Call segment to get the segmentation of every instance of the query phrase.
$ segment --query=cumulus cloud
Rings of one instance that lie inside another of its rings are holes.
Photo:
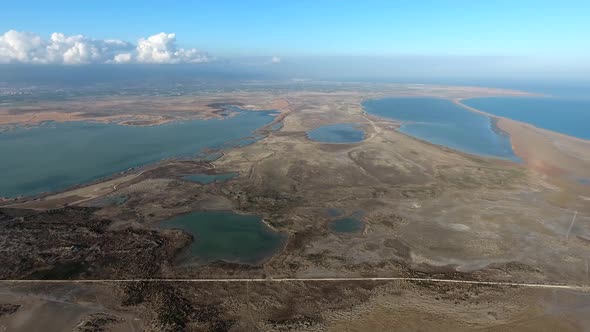
[[[210,60],[207,54],[196,49],[185,49],[177,47],[175,34],[160,33],[146,38],[139,39],[137,45],[117,39],[101,40],[92,39],[81,35],[67,36],[61,33],[55,33],[47,40],[33,33],[10,30],[0,36],[0,63],[62,64],[143,63],[168,64],[189,63],[197,63],[206,62]]]
[[[168,34],[164,33],[160,33],[145,39],[139,39],[137,47],[137,61],[143,63],[195,63],[206,62],[208,59],[207,55],[195,49],[190,49],[176,48],[176,38],[174,33]]]
[[[271,59],[271,63],[276,64],[280,63],[281,62],[281,58],[277,56],[273,56]]]

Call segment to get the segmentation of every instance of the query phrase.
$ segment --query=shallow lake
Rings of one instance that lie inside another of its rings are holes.
[[[343,218],[332,221],[329,224],[329,228],[333,231],[343,233],[349,233],[358,232],[362,230],[364,226],[363,222],[356,218],[350,217],[346,217],[348,218]]]
[[[236,115],[221,119],[183,121],[160,125],[143,127],[87,122],[74,122],[60,123],[48,122],[32,127],[18,127],[0,133],[0,196],[13,197],[20,195],[30,195],[62,189],[166,158],[195,156],[205,148],[215,149],[230,146],[239,146],[251,143],[262,137],[253,133],[259,128],[271,122],[276,111],[240,111]]]
[[[532,124],[538,127],[580,138],[590,140],[590,100],[543,97],[491,97],[487,98],[475,98],[464,100],[464,104],[491,114],[516,120]]]
[[[243,215],[225,211],[204,211],[182,215],[161,223],[161,227],[181,229],[193,235],[195,239],[183,258],[184,263],[205,263],[218,260],[254,264],[258,263],[271,256],[279,250],[284,240],[284,236],[274,231],[262,222],[261,218],[253,215]]]
[[[312,140],[321,142],[332,143],[354,143],[362,141],[364,138],[364,132],[358,124],[348,123],[342,123],[338,124],[326,125],[314,129],[307,132],[308,137]]]
[[[446,99],[418,97],[403,97],[399,98],[390,98],[367,100],[362,103],[366,112],[372,115],[398,120],[402,123],[400,131],[407,134],[430,142],[435,144],[444,146],[468,153],[516,161],[520,160],[513,152],[509,137],[497,130],[490,117],[470,111]]]

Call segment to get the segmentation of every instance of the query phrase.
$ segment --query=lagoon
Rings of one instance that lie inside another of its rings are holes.
[[[520,160],[514,153],[508,136],[496,129],[490,117],[470,111],[446,99],[425,97],[399,97],[397,98],[390,98],[367,100],[363,102],[363,107],[368,114],[396,120],[402,123],[399,131],[426,141],[468,153],[485,156],[516,161]]]
[[[489,97],[487,98],[475,98],[463,100],[464,104],[490,114],[528,123],[541,128],[580,138],[590,140],[590,100],[578,99],[572,99],[549,97]]]
[[[89,182],[134,167],[140,166],[167,158],[196,156],[200,151],[206,148],[213,149],[248,144],[262,137],[254,133],[257,129],[272,122],[274,111],[241,111],[233,116],[221,119],[184,121],[152,126],[127,126],[109,123],[79,122],[68,122],[64,123],[46,122],[34,127],[15,127],[0,133],[0,196],[9,197],[24,196],[65,189],[71,186]]]

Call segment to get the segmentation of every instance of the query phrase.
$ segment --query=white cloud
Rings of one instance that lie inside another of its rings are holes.
[[[61,33],[53,33],[48,41],[38,35],[31,33],[11,30],[0,36],[0,63],[66,64],[137,63],[155,63],[162,64],[195,63],[206,62],[210,60],[207,54],[195,49],[189,49],[177,48],[175,34],[161,33],[151,36],[146,39],[142,38],[138,40],[137,46],[121,40],[99,40],[91,39],[82,35],[66,36]]]
[[[194,63],[205,62],[208,60],[207,55],[202,53],[195,49],[186,50],[181,48],[179,49],[176,48],[176,37],[174,33],[168,34],[164,33],[160,33],[145,39],[139,39],[137,47],[137,61],[143,63]]]
[[[0,61],[5,62],[13,61],[24,62],[38,62],[40,58],[44,57],[37,53],[42,49],[45,42],[38,36],[34,34],[23,32],[19,32],[11,30],[0,36]]]
[[[133,58],[133,55],[130,53],[121,53],[116,55],[115,55],[112,61],[112,63],[128,63],[132,62]]]
[[[276,64],[280,63],[281,62],[281,58],[277,56],[273,56],[271,59],[271,63]]]

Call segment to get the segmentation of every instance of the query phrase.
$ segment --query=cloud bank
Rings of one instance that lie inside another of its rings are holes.
[[[65,64],[69,65],[86,64],[120,64],[124,63],[157,64],[201,63],[212,60],[207,54],[196,49],[177,48],[175,34],[160,33],[149,37],[139,39],[136,45],[125,41],[113,39],[105,40],[92,39],[82,35],[65,36],[61,33],[53,33],[47,41],[38,35],[33,33],[10,30],[0,36],[0,63],[54,64]]]

